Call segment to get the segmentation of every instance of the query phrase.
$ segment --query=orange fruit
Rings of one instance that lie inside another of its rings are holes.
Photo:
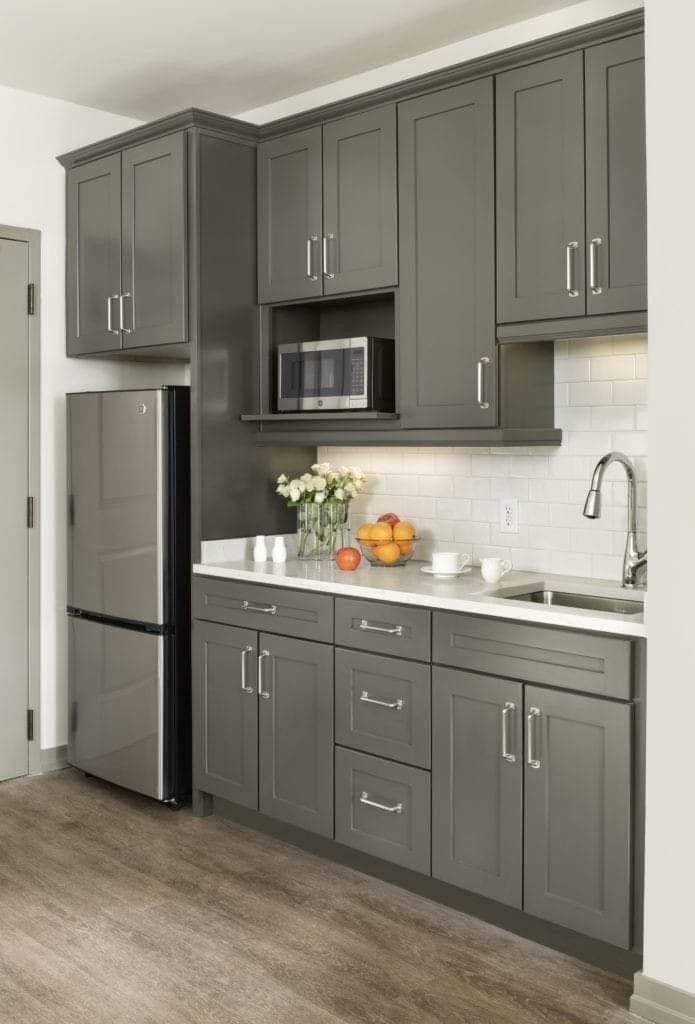
[[[372,523],[364,523],[357,528],[356,535],[357,539],[363,541],[367,541],[371,539],[371,532],[373,528]]]
[[[393,531],[391,525],[387,523],[378,522],[371,527],[369,540],[377,542],[388,542],[393,540]]]
[[[415,536],[415,528],[410,522],[398,522],[393,528],[393,538],[397,541],[412,541]]]
[[[375,546],[374,552],[378,560],[383,563],[388,565],[397,563],[402,555],[398,544],[392,541],[390,542],[382,543]]]
[[[398,545],[402,555],[407,556],[411,555],[414,549],[414,545],[413,541],[399,541]]]

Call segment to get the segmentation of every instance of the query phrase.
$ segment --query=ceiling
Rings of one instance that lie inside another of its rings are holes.
[[[171,0],[2,0],[0,84],[146,120],[193,105],[229,114],[250,109],[525,18],[572,5],[577,0],[345,0]]]

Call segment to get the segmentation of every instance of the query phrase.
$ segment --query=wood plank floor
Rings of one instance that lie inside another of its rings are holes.
[[[458,1024],[625,1024],[636,1021],[627,1011],[628,982],[369,877],[217,818],[195,819],[186,811],[177,812],[69,771],[0,785],[0,1020],[5,1024],[283,1024]]]

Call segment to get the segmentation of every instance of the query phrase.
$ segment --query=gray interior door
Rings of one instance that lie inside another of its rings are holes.
[[[496,81],[497,145],[498,321],[504,322],[584,315],[585,311],[583,54],[579,52],[525,66],[499,75]]]
[[[396,161],[396,105],[388,105],[327,123],[323,129],[323,229],[325,240],[324,293],[329,294],[389,286],[397,284],[397,184]]]
[[[400,285],[399,292],[401,411],[404,426],[409,428],[494,426],[497,421],[495,344],[493,80],[487,79],[414,99],[399,106],[399,195]],[[483,394],[477,392],[480,371]]]
[[[631,705],[527,686],[525,697],[528,734],[525,770],[525,840],[524,909],[530,913],[626,949],[630,943],[631,848]]]
[[[121,349],[121,336],[118,326],[118,298],[121,292],[121,155],[117,154],[67,170],[67,280],[67,355],[72,356]]]
[[[27,287],[29,280],[29,246],[27,242],[4,238],[0,236],[0,359],[2,366],[0,377],[0,476],[2,480],[2,497],[0,501],[0,560],[3,576],[0,597],[0,780],[25,775],[28,770],[27,714],[28,700],[28,620],[29,604],[26,502],[28,491],[28,389],[29,380],[28,346]]]
[[[258,150],[258,218],[259,302],[264,303],[322,295],[322,130],[319,126],[259,144]]]
[[[84,611],[138,622],[159,623],[163,621],[163,587],[167,484],[163,454],[166,449],[166,421],[162,413],[162,391],[116,391],[75,395],[68,397],[69,499],[68,564],[68,604]]]
[[[432,872],[435,877],[516,907],[522,906],[523,688],[521,684],[503,679],[436,667],[433,673],[432,841]]]
[[[644,35],[635,35],[590,48],[585,52],[586,100],[586,240],[590,278],[587,293],[588,313],[598,314],[647,309],[647,223],[644,52]]]
[[[163,707],[164,637],[69,617],[69,706],[68,759],[70,763],[89,773],[118,785],[158,799],[164,798],[163,757]]]
[[[205,622],[195,622],[193,631],[194,719],[194,784],[196,788],[255,810],[258,806],[258,701],[256,685],[257,632]]]
[[[263,813],[311,831],[333,837],[333,647],[322,644],[262,634],[259,640],[259,806]]]
[[[123,156],[123,346],[128,349],[188,342],[187,297],[187,261],[186,228],[187,219],[185,145],[185,133],[177,133],[124,150]]]

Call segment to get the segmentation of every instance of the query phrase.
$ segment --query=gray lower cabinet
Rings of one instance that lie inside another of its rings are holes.
[[[336,806],[335,837],[338,841],[367,853],[422,873],[430,874],[430,773],[425,771],[336,746],[335,757],[336,783]]]
[[[510,322],[585,315],[584,123],[583,52],[576,52],[517,68],[496,77],[497,144],[497,291],[498,322]]]
[[[632,709],[630,705],[528,686],[525,692],[527,732],[525,771],[525,828],[524,909],[532,914],[625,949],[630,946],[631,844],[631,725]]]
[[[523,749],[523,688],[521,684],[504,679],[435,667],[433,673],[432,847],[432,873],[434,877],[516,907],[522,907]]]
[[[258,700],[256,692],[256,670],[257,636],[255,631],[196,621],[193,629],[194,719],[193,741],[194,786],[198,789],[253,809],[258,808]]]
[[[262,633],[259,638],[258,684],[259,704],[259,809],[274,818],[329,837],[333,837],[333,647],[326,645]]]
[[[399,313],[402,423],[407,428],[455,428],[494,426],[497,422],[495,329],[494,144],[493,80],[489,78],[416,98],[399,105],[399,217],[400,263]]]
[[[635,35],[589,48],[585,53],[586,103],[586,242],[589,265],[587,308],[589,315],[647,309],[647,223],[644,59],[644,36]]]

